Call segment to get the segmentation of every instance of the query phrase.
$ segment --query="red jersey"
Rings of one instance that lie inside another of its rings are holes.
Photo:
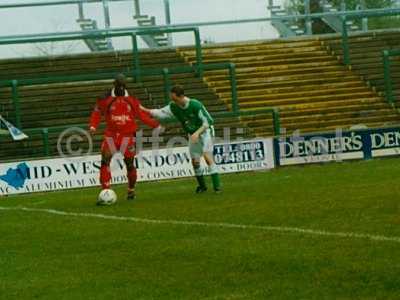
[[[111,95],[103,99],[98,99],[95,108],[90,117],[90,127],[97,128],[101,121],[101,116],[104,115],[106,122],[106,128],[105,135],[111,135],[118,133],[124,135],[129,135],[134,134],[137,130],[138,126],[135,119],[139,119],[144,123],[152,128],[156,128],[160,125],[159,122],[150,117],[150,115],[140,109],[140,104],[139,100],[131,96],[119,97],[114,97]]]

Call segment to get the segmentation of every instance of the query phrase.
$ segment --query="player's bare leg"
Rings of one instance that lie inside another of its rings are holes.
[[[127,200],[134,200],[136,196],[135,192],[135,188],[137,179],[137,171],[134,165],[134,157],[125,157],[124,160],[126,167],[127,171],[128,183],[128,187]]]
[[[221,186],[220,179],[216,164],[215,164],[212,153],[206,153],[206,151],[203,155],[204,158],[207,164],[209,169],[209,173],[212,179],[213,186],[214,190],[216,193],[220,193],[221,191]]]
[[[200,159],[197,159],[193,158],[192,160],[192,164],[195,174],[198,183],[198,187],[196,189],[196,193],[202,193],[206,191],[207,191],[207,187],[205,181],[202,168],[201,167],[200,163]]]
[[[102,189],[109,189],[111,185],[111,176],[110,163],[112,158],[112,154],[108,151],[102,151],[101,158],[100,178],[100,182],[102,187]]]

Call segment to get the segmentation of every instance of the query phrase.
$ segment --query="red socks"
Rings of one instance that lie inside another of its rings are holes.
[[[100,182],[103,190],[104,189],[109,189],[111,185],[111,171],[110,166],[106,164],[102,164],[100,170]],[[128,180],[128,188],[132,191],[135,187],[137,179],[137,171],[135,167],[130,167],[132,168],[128,168],[127,174]]]
[[[131,190],[133,190],[135,187],[137,179],[137,171],[135,167],[127,172],[128,180],[128,188]]]
[[[108,165],[102,165],[100,171],[100,184],[101,182],[102,189],[109,189],[111,185],[111,173],[110,166]]]

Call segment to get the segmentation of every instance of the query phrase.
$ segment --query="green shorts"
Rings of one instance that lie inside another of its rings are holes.
[[[200,159],[204,154],[205,153],[213,153],[213,128],[211,128],[202,133],[200,137],[198,142],[196,143],[192,143],[190,139],[189,137],[189,149],[190,155],[192,159]]]

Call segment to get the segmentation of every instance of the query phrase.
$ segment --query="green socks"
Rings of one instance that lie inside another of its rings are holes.
[[[213,187],[215,191],[220,191],[221,186],[220,179],[218,172],[217,166],[216,166],[214,162],[214,164],[209,166],[209,172],[211,176]]]
[[[207,188],[206,187],[205,179],[203,175],[196,175],[196,178],[199,186],[203,188]]]
[[[220,190],[221,186],[219,174],[217,173],[213,173],[215,174],[211,174],[211,177],[214,190]]]
[[[219,176],[217,167],[214,163],[213,165],[209,166],[209,173],[211,177],[214,190],[216,191],[220,191],[221,187],[220,176]],[[199,187],[203,188],[207,188],[206,187],[205,177],[203,175],[203,170],[200,168],[195,168],[195,173],[196,177]]]

